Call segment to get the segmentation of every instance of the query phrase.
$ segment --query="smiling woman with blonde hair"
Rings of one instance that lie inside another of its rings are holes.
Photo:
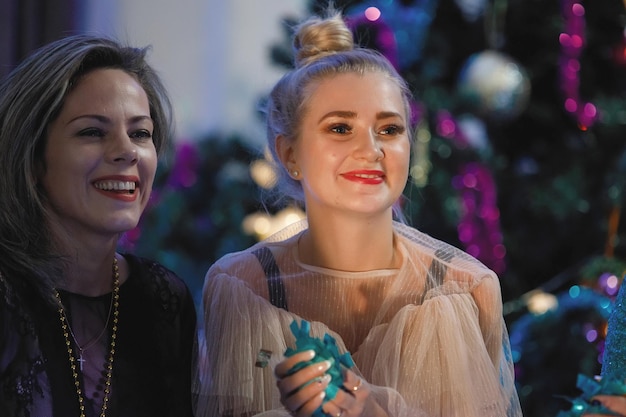
[[[267,109],[267,138],[280,178],[280,190],[288,197],[304,203],[307,219],[244,251],[223,256],[207,272],[203,293],[206,346],[195,392],[198,396],[196,416],[330,416],[337,417],[382,416],[500,417],[522,415],[515,388],[507,331],[503,319],[499,281],[495,273],[464,252],[394,220],[394,208],[408,180],[411,141],[409,88],[382,54],[355,46],[350,32],[340,15],[333,13],[328,18],[312,17],[295,29],[295,69],[286,74],[272,90]],[[332,337],[340,354],[350,353],[354,363],[337,378],[330,370],[338,363],[309,349],[285,356],[296,348],[293,321],[301,328],[309,323],[313,338]],[[256,361],[269,366],[254,366],[258,352],[270,358]]]

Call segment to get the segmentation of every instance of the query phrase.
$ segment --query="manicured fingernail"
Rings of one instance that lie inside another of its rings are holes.
[[[321,361],[318,365],[317,369],[320,371],[325,371],[329,369],[331,365],[331,362],[327,360]]]
[[[313,359],[315,356],[316,355],[314,350],[308,350],[304,352],[306,357],[309,359]]]
[[[318,379],[318,381],[321,385],[322,384],[330,382],[331,378],[331,375],[327,374],[324,375]]]

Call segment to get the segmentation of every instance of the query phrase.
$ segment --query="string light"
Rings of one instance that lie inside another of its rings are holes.
[[[579,0],[562,0],[562,12],[564,19],[564,30],[559,36],[559,41],[561,48],[560,68],[561,88],[564,95],[563,105],[566,111],[574,116],[578,124],[579,129],[585,131],[594,124],[598,114],[596,106],[590,102],[585,102],[580,96],[580,72],[581,68],[580,57],[585,44],[585,9]]]
[[[242,227],[245,233],[255,236],[259,241],[264,239],[292,224],[305,218],[305,213],[299,208],[290,206],[273,215],[265,212],[257,212],[246,216],[242,223]]]

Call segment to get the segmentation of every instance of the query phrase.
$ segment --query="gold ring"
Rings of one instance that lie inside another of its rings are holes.
[[[343,409],[339,409],[339,410],[335,417],[341,417],[343,413]]]
[[[355,392],[359,390],[362,384],[362,380],[363,379],[359,378],[359,382],[358,385],[354,386],[352,389],[353,392]]]

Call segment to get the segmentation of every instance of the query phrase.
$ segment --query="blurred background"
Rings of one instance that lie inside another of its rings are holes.
[[[414,94],[415,139],[410,180],[405,190],[404,208],[409,223],[474,255],[499,274],[516,369],[518,391],[526,417],[553,416],[571,405],[565,398],[577,396],[576,374],[597,375],[600,371],[607,319],[626,271],[626,229],[622,220],[626,179],[626,4],[624,0],[395,0],[337,1],[361,45],[381,50],[409,82]],[[265,158],[262,104],[272,85],[291,65],[290,33],[295,22],[325,8],[326,1],[298,0],[177,0],[0,0],[0,77],[38,46],[67,34],[85,32],[111,36],[136,46],[152,45],[150,60],[162,75],[175,102],[178,134],[171,155],[160,165],[151,206],[138,227],[126,235],[121,249],[154,258],[177,272],[187,282],[199,302],[204,275],[210,264],[226,253],[243,249],[304,214],[296,207],[265,204],[263,198],[272,187],[273,171]]]

